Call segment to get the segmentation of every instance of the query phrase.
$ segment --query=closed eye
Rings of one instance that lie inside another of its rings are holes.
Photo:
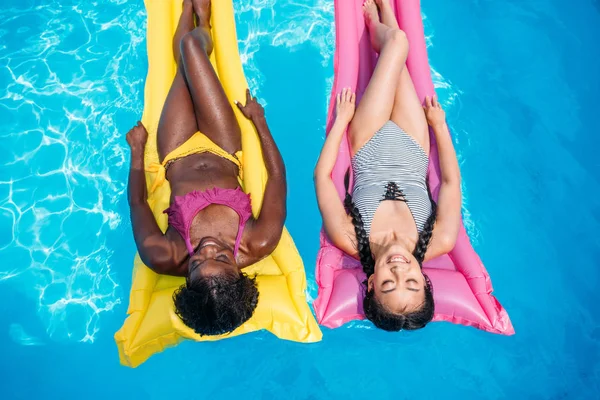
[[[224,255],[220,255],[215,258],[218,261],[229,264],[229,259]]]
[[[421,290],[419,288],[415,288],[414,285],[418,285],[418,282],[414,279],[408,279],[406,280],[407,288],[408,290],[417,292]],[[408,284],[412,284],[412,286],[408,286]]]
[[[382,283],[382,293],[388,293],[393,291],[396,289],[396,285],[389,285],[395,283],[391,280],[387,280]],[[387,289],[386,287],[387,284]]]
[[[198,268],[202,265],[204,261],[197,260],[193,260],[191,264],[188,273],[190,273],[191,274],[194,270]]]

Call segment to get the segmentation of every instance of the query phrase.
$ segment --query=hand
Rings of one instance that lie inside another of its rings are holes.
[[[246,106],[241,105],[241,103],[236,100],[235,103],[245,117],[253,121],[259,118],[264,118],[264,108],[257,102],[256,98],[251,96],[249,89],[246,89]]]
[[[132,155],[143,154],[148,137],[147,131],[141,121],[138,121],[136,125],[127,133],[126,138],[127,142],[131,149]]]
[[[445,117],[445,113],[438,101],[436,96],[432,97],[426,96],[424,110],[428,124],[432,127],[437,127],[442,126],[446,123]]]
[[[336,105],[336,121],[339,121],[345,124],[349,124],[353,117],[355,112],[355,100],[356,96],[354,92],[352,92],[350,88],[344,88],[341,93],[337,94]]]

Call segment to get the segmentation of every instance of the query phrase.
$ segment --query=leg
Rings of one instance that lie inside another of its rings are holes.
[[[380,22],[375,3],[371,0],[367,0],[364,5],[365,15],[369,29],[372,44],[375,50],[380,50],[380,56],[370,81],[357,108],[349,129],[349,137],[353,154],[361,147],[389,120],[392,113],[395,95],[401,73],[405,67],[405,63],[408,52],[408,43],[404,32],[386,26]]]
[[[160,119],[157,136],[159,157],[161,161],[170,152],[182,144],[199,130],[226,151],[232,154],[241,149],[241,133],[234,114],[208,57],[213,48],[209,32],[210,0],[193,0],[193,10],[186,0],[176,33],[173,46],[179,50],[175,55],[180,54],[177,73],[166,100]],[[194,28],[193,11],[198,15],[199,26]]]
[[[198,129],[192,100],[187,85],[181,63],[179,63],[177,73],[170,89],[161,114],[157,134],[157,144],[160,162],[166,155],[189,139]],[[194,29],[193,12],[192,1],[184,0],[183,9],[173,41],[173,49],[176,60],[180,60],[180,43],[183,36]]]
[[[408,69],[406,67],[402,69],[398,83],[396,87],[393,107],[390,119],[404,130],[416,140],[428,155],[430,149],[428,125]],[[400,29],[389,0],[375,0],[381,12],[382,23],[391,28]]]
[[[381,22],[390,28],[396,29],[400,29],[391,5],[390,0],[375,0],[376,3],[380,11],[381,15]]]
[[[429,129],[422,105],[418,97],[413,83],[407,68],[403,68],[396,90],[392,113],[390,119],[395,123],[420,144],[426,154],[429,154],[430,148]]]
[[[193,0],[195,12],[198,18],[198,27],[183,36],[181,43],[182,66],[185,73],[185,77],[193,103],[198,130],[204,134],[226,151],[233,154],[241,149],[241,131],[232,108],[217,75],[210,62],[209,55],[212,50],[212,41],[209,30],[210,16],[210,0]]]
[[[172,46],[175,62],[178,64],[181,56],[180,47],[180,43],[183,36],[187,33],[191,31],[195,28],[193,6],[192,0],[183,0],[182,11],[174,37],[173,41]]]

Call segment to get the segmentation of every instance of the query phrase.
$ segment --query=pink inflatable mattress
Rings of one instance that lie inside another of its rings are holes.
[[[472,246],[462,223],[454,250],[448,254],[427,262],[424,266],[424,271],[432,280],[435,302],[435,321],[444,321],[471,326],[490,332],[509,335],[515,332],[506,311],[492,294],[491,280],[484,266]],[[334,328],[354,319],[365,319],[362,307],[364,273],[360,263],[332,245],[321,230],[320,247],[317,259],[316,276],[319,292],[314,304],[318,322],[327,327]],[[368,83],[376,62],[376,54],[372,51],[363,18],[362,7],[363,0],[335,0],[336,51],[335,56],[335,78],[330,99],[328,118],[328,132],[334,117],[335,95],[345,87],[350,87],[356,90],[358,102]],[[410,47],[407,65],[420,99],[434,94],[421,17],[419,0],[391,0],[400,26],[407,35]],[[344,176],[350,165],[350,155],[347,141],[343,140],[332,176],[341,199],[345,198]],[[439,165],[436,145],[432,135],[429,171],[429,183],[435,200],[439,189]]]

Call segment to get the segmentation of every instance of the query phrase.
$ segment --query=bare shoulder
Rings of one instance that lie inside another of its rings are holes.
[[[283,229],[280,225],[264,226],[260,224],[252,217],[245,225],[238,253],[238,265],[241,267],[251,265],[270,255],[275,249],[280,241]]]

